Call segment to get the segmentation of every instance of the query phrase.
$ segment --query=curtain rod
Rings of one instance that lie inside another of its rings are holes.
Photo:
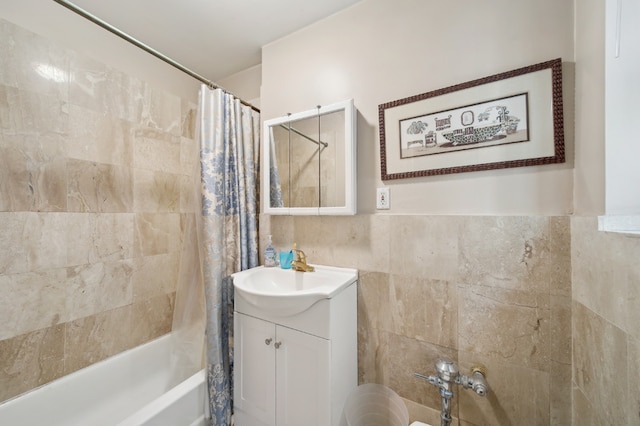
[[[319,146],[323,146],[321,147],[324,148],[328,147],[328,143],[320,140],[320,138],[317,142],[316,140],[293,127],[285,125],[286,124],[280,124],[280,127],[288,130],[292,131],[302,137]]]
[[[152,55],[192,77],[204,83],[211,88],[216,89],[220,89],[240,100],[242,104],[251,108],[257,112],[261,111],[251,104],[241,99],[225,89],[215,84],[210,80],[200,75],[163,54],[143,43],[117,28],[72,3],[65,0],[52,0],[79,15],[103,28]]]

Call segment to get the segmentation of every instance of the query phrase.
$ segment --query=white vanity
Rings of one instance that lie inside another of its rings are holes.
[[[234,274],[235,298],[234,327],[234,411],[236,426],[338,426],[344,404],[348,396],[357,386],[357,271],[353,269],[316,266],[316,272],[307,272],[259,267]]]

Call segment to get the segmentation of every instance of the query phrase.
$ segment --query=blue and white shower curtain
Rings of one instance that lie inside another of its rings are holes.
[[[238,99],[220,89],[213,90],[203,85],[200,91],[198,137],[200,144],[202,196],[203,270],[207,316],[206,339],[208,382],[211,425],[228,426],[231,422],[233,387],[232,378],[233,362],[232,321],[233,309],[233,289],[230,275],[235,272],[258,266],[258,208],[259,114],[247,106],[242,105]]]
[[[284,204],[277,160],[275,144],[275,138],[271,127],[268,141],[270,152],[270,162],[269,166],[270,180],[270,191],[269,198],[271,207],[284,207]]]

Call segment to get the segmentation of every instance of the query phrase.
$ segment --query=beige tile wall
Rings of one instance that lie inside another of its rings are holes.
[[[13,396],[170,331],[184,215],[194,211],[189,198],[193,167],[195,100],[184,100],[70,50],[0,19],[0,227],[0,402]]]
[[[409,404],[412,419],[439,424],[440,397],[436,388],[412,376],[414,372],[427,375],[435,373],[434,362],[439,357],[451,357],[466,373],[474,363],[486,364],[491,392],[485,399],[467,390],[457,389],[452,412],[460,425],[571,425],[571,239],[569,217],[489,217],[404,215],[360,215],[350,217],[262,217],[263,232],[272,234],[276,245],[284,250],[294,241],[305,251],[310,262],[358,268],[360,272],[358,309],[359,349],[359,381],[383,383],[398,392]]]
[[[617,234],[598,232],[596,217],[574,217],[571,222],[573,277],[573,378],[574,424],[579,425],[640,425],[640,237]]]

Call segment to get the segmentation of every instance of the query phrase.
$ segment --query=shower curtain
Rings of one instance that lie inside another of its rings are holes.
[[[270,154],[270,162],[269,166],[270,176],[270,194],[269,198],[271,207],[284,207],[281,184],[278,167],[278,163],[276,153],[275,140],[273,128],[270,128],[269,137],[268,141],[264,142],[269,144]]]
[[[206,339],[207,371],[211,425],[231,425],[232,397],[233,344],[232,340],[233,288],[230,273],[258,266],[258,207],[259,114],[247,106],[243,106],[238,99],[220,89],[213,90],[203,85],[200,92],[198,115],[198,137],[200,144],[202,219],[201,232],[202,271],[206,309]]]

